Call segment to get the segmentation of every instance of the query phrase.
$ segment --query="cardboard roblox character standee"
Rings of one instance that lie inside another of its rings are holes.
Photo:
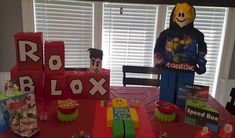
[[[103,55],[103,51],[98,49],[93,48],[89,48],[88,50],[90,54],[90,66],[89,71],[95,73],[97,73],[101,71],[102,67],[102,61]]]
[[[195,72],[198,74],[202,74],[206,72],[206,64],[207,60],[205,58],[207,51],[207,46],[204,40],[204,34],[194,27],[194,21],[196,14],[194,7],[190,3],[184,2],[178,2],[175,6],[171,13],[170,22],[169,28],[163,31],[158,38],[154,50],[154,63],[156,68],[164,68],[161,74],[160,91],[160,101],[165,101],[173,103],[184,106],[186,100],[177,98],[178,88],[179,84],[190,84],[190,85],[194,83],[194,78]]]

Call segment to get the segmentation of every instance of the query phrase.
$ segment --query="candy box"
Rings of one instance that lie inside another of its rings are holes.
[[[206,105],[206,103],[197,100],[187,99],[186,103],[185,112],[185,123],[186,123],[197,126],[202,127],[207,126],[211,131],[216,132],[218,131],[219,123],[220,113],[215,109]]]
[[[13,132],[23,137],[30,137],[39,131],[38,125],[37,122],[37,116],[35,100],[35,96],[33,92],[25,93],[18,91],[15,95],[8,97],[0,96],[0,107],[4,113],[8,112],[10,118],[9,122],[9,126]]]

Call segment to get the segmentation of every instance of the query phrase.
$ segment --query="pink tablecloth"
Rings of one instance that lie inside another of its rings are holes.
[[[156,136],[157,137],[159,137],[160,133],[164,131],[168,132],[168,137],[171,138],[193,138],[197,132],[199,128],[199,127],[194,126],[184,123],[184,116],[185,112],[183,107],[179,107],[177,111],[177,116],[175,121],[170,123],[166,123],[158,120],[154,117],[155,104],[155,101],[158,101],[159,97],[159,88],[153,87],[144,87],[146,88],[140,87],[111,87],[111,97],[121,97],[129,99],[137,99],[143,102],[145,106],[147,112]],[[232,115],[222,106],[213,98],[210,95],[208,102],[208,104],[219,111],[221,116],[220,115],[220,120],[219,125],[220,123],[220,128],[224,126],[225,123],[230,123],[234,126],[232,127],[235,128],[235,117]],[[214,137],[218,137],[218,134],[214,134]]]

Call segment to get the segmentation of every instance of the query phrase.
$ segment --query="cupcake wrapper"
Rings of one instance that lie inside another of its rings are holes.
[[[157,109],[156,108],[155,114],[156,118],[157,118],[162,121],[166,122],[170,122],[175,120],[176,116],[176,113],[175,112],[171,114],[165,114],[161,112]]]
[[[70,122],[76,120],[76,119],[78,115],[78,108],[76,111],[70,114],[64,114],[59,111],[57,111],[57,117],[60,121],[65,122]]]

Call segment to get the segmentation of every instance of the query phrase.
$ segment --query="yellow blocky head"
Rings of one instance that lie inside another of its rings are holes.
[[[112,99],[112,106],[115,107],[127,107],[128,104],[127,99],[121,98],[114,98],[116,99]]]
[[[178,24],[181,28],[185,26],[194,21],[196,15],[195,14],[195,10],[191,4],[184,2],[182,3],[178,3],[176,4],[174,10],[173,8],[172,17],[172,21]]]

